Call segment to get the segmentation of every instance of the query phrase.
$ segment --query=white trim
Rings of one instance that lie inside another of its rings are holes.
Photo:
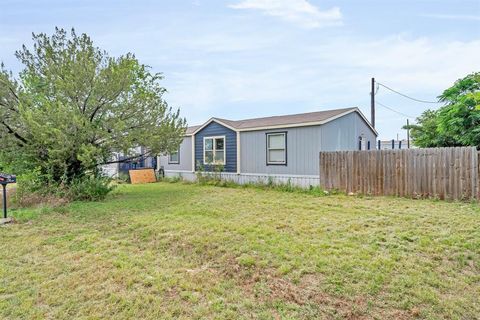
[[[192,168],[191,172],[195,172],[195,166],[196,168],[195,159],[195,137],[193,134],[191,137],[191,146],[192,156],[191,154],[192,160]]]
[[[286,174],[282,174],[276,173],[278,174],[260,173],[241,173],[241,175],[250,176],[260,176],[283,177],[302,178],[318,178],[319,180],[319,175],[306,175]],[[222,174],[228,174],[228,172],[222,172]]]
[[[237,174],[240,174],[241,172],[241,166],[240,168],[241,162],[241,156],[240,139],[240,132],[237,131],[236,135],[237,153]]]
[[[239,174],[235,172],[221,172],[221,175],[230,175],[251,176],[266,176],[271,177],[302,178],[306,178],[319,179],[319,175],[302,175],[290,174],[286,174],[258,173],[243,173]],[[176,173],[176,172],[181,173],[191,173],[191,171],[187,170],[165,170],[165,172]]]
[[[378,132],[374,129],[361,112],[357,107],[353,109],[345,112],[329,118],[321,121],[310,122],[306,122],[294,124],[286,124],[270,126],[256,127],[242,129],[238,129],[239,132],[254,131],[276,129],[290,128],[310,126],[322,125],[349,114],[353,112],[357,112],[362,118],[374,133],[378,136]]]
[[[226,155],[226,136],[224,135],[222,136],[204,136],[203,139],[203,164],[206,165],[221,165],[225,166],[227,162]],[[223,153],[224,155],[224,159],[223,163],[215,163],[216,145],[216,139],[223,139],[224,143]],[[206,163],[205,160],[205,151],[206,153],[205,146],[205,140],[208,139],[213,139],[212,151],[213,153],[213,163]]]
[[[378,137],[378,132],[373,128],[371,124],[362,113],[359,108],[355,107],[347,111],[332,117],[326,119],[321,121],[310,122],[306,122],[293,124],[287,124],[268,126],[258,127],[254,127],[242,129],[237,129],[227,124],[216,118],[212,118],[205,123],[189,135],[193,136],[212,122],[215,122],[232,130],[236,132],[255,131],[261,130],[276,129],[289,128],[310,126],[321,125],[329,122],[351,113],[353,112],[357,112],[374,133]]]
[[[377,136],[378,136],[378,132],[376,130],[366,118],[362,112],[361,112],[359,108],[355,108],[355,111],[361,116],[364,121],[369,127],[376,135]]]
[[[212,122],[215,122],[236,132],[238,131],[238,130],[225,123],[220,120],[219,120],[216,118],[212,118],[207,121],[207,122],[202,125],[192,133],[190,134],[193,135],[194,135],[207,126]]]
[[[285,132],[273,132],[269,133],[266,133],[267,138],[266,145],[266,164],[269,165],[285,165],[287,162],[287,133]],[[275,149],[270,147],[270,139],[269,141],[270,136],[277,136],[275,135],[281,136],[279,135],[283,136],[284,146],[283,148],[279,149],[280,148]],[[284,160],[282,161],[271,161],[270,158],[270,150],[283,151],[283,156]]]
[[[173,154],[177,153],[177,159],[176,161],[172,161],[171,159],[172,153],[167,154],[167,164],[171,164],[178,165],[180,164],[180,146],[179,149],[175,152]]]

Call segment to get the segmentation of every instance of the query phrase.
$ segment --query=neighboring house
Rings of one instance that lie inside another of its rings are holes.
[[[410,145],[406,139],[398,140],[393,139],[391,140],[378,140],[377,144],[381,150],[396,149],[400,149],[415,148],[410,141]]]
[[[157,157],[153,156],[143,157],[137,158],[127,162],[115,163],[101,166],[103,174],[109,177],[115,178],[119,178],[120,173],[128,174],[128,171],[132,169],[151,168],[157,169]],[[111,161],[116,161],[121,160],[127,158],[123,153],[118,152],[114,152],[111,157]],[[131,150],[132,154],[136,154],[140,155],[145,153],[145,148],[141,147],[137,147]]]
[[[212,118],[202,125],[189,127],[181,144],[178,152],[159,157],[158,163],[164,170],[166,176],[180,176],[188,180],[194,180],[198,171],[211,171],[220,167],[222,171],[222,178],[240,183],[257,182],[266,182],[270,179],[276,182],[285,182],[289,181],[293,184],[304,186],[319,184],[319,151],[331,151],[367,149],[370,144],[375,149],[375,141],[378,134],[358,108],[348,108],[308,113],[233,121],[219,118]]]

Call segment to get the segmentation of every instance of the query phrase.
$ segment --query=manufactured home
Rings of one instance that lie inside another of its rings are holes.
[[[279,183],[285,183],[289,180],[292,184],[302,186],[319,185],[319,151],[364,150],[375,147],[375,142],[378,134],[358,108],[347,108],[307,113],[242,120],[232,120],[213,118],[201,125],[188,127],[184,138],[177,152],[159,157],[158,161],[159,167],[163,169],[167,177],[179,176],[187,180],[194,180],[198,171],[221,171],[222,178],[240,183],[266,182],[270,180]]]

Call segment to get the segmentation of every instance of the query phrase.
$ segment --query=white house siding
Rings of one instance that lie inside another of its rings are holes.
[[[188,181],[192,182],[196,181],[196,177],[197,178],[195,173],[191,171],[190,172],[186,171],[166,171],[165,173],[165,177],[170,178],[176,178],[178,177],[184,180],[184,181]]]
[[[286,184],[290,183],[291,185],[306,188],[319,185],[319,176],[280,175],[254,174],[242,174],[223,172],[216,175],[223,180],[230,181],[240,184],[267,184],[271,181],[275,184]],[[176,178],[178,177],[186,181],[194,182],[197,178],[196,173],[192,172],[176,171],[166,171],[165,176],[169,178]]]
[[[168,155],[159,156],[159,166],[163,166],[165,172],[170,171],[192,171],[192,136],[186,136],[180,145],[179,164],[168,164]]]
[[[114,163],[116,164],[110,164],[101,166],[101,168],[103,175],[112,178],[118,178],[119,171],[119,167],[118,163]]]
[[[275,175],[318,176],[319,174],[319,151],[325,151],[356,150],[358,147],[358,137],[363,134],[366,139],[371,139],[371,145],[373,146],[375,142],[375,135],[369,127],[357,113],[354,112],[319,126],[300,127],[270,130],[266,130],[241,132],[240,136],[241,164],[241,174]],[[271,132],[280,132],[287,131],[287,165],[266,165],[266,133]]]

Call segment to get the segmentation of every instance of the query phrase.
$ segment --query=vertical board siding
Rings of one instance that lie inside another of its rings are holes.
[[[225,140],[226,153],[225,151],[226,162],[224,168],[225,172],[237,172],[237,137],[236,132],[215,122],[212,122],[197,133],[195,135],[195,167],[197,171],[199,168],[199,163],[203,165],[203,143],[204,137],[219,136],[225,136],[226,142]],[[203,168],[208,171],[213,170],[208,165]]]
[[[433,198],[457,200],[480,199],[480,184],[479,152],[473,147],[456,147],[454,148],[436,148],[389,150],[361,151],[320,152],[320,186],[326,189],[336,189],[351,193],[357,193],[375,195],[387,195],[409,197]]]
[[[371,146],[375,145],[375,134],[360,116],[354,112],[322,125],[304,127],[282,128],[270,130],[263,130],[243,132],[240,133],[241,155],[241,173],[280,175],[288,174],[291,175],[313,175],[318,176],[319,172],[318,159],[318,153],[321,151],[356,150],[358,147],[358,137],[362,135],[371,141]],[[287,132],[287,165],[266,165],[266,133],[270,132]]]
[[[246,184],[268,184],[271,182],[276,185],[286,185],[290,184],[292,186],[304,188],[308,188],[319,185],[319,178],[311,176],[292,176],[278,175],[272,176],[259,174],[257,175],[249,175],[224,172],[219,173],[202,173],[205,175],[210,175],[219,179],[236,183],[241,185]],[[186,181],[196,182],[198,173],[190,172],[176,172],[171,171],[165,172],[165,176],[170,178],[179,177]]]
[[[191,145],[192,141],[192,137],[186,136],[181,143],[179,149],[179,164],[168,164],[168,155],[163,155],[159,157],[160,165],[164,167],[165,170],[171,170],[192,171],[192,147]]]

